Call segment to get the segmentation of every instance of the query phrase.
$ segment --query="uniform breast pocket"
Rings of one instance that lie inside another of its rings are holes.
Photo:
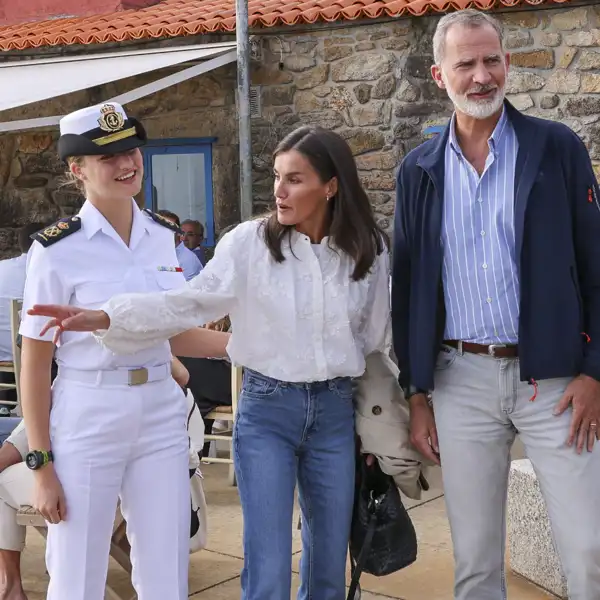
[[[152,287],[152,291],[165,291],[180,288],[184,286],[186,282],[183,274],[180,272],[156,271],[149,282]]]
[[[77,306],[92,309],[98,309],[109,300],[113,297],[124,292],[124,283],[117,281],[96,281],[79,284],[75,288],[75,297]]]

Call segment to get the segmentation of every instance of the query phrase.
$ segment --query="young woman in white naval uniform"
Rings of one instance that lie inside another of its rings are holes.
[[[154,214],[140,210],[133,199],[141,189],[143,163],[140,148],[147,138],[141,123],[127,116],[121,106],[112,103],[80,110],[61,119],[58,148],[61,159],[68,162],[72,176],[83,185],[87,199],[77,217],[65,218],[36,234],[29,260],[22,325],[22,402],[30,449],[26,462],[36,473],[36,506],[49,523],[47,562],[50,579],[47,600],[100,600],[104,599],[110,540],[118,499],[127,522],[133,568],[133,584],[140,600],[187,600],[190,520],[190,494],[188,465],[187,412],[184,394],[171,375],[169,344],[159,340],[138,352],[121,357],[102,347],[88,334],[65,332],[56,346],[58,376],[50,389],[50,365],[55,348],[52,336],[39,335],[45,320],[26,314],[29,307],[39,303],[71,303],[93,310],[118,293],[164,291],[186,285],[175,256],[172,225]],[[171,341],[174,353],[184,355],[208,356],[223,356],[228,335],[197,329]]]
[[[47,326],[96,332],[103,345],[119,353],[138,351],[198,324],[230,315],[232,335],[227,351],[233,363],[246,367],[234,434],[236,472],[244,517],[244,567],[241,579],[243,600],[284,600],[290,597],[294,488],[297,483],[303,516],[300,600],[344,600],[346,559],[354,493],[354,416],[351,378],[362,375],[368,353],[387,350],[389,319],[388,254],[384,234],[377,225],[367,196],[362,188],[350,148],[338,134],[320,128],[302,127],[282,141],[275,154],[274,169],[276,209],[270,217],[243,223],[222,238],[206,268],[184,289],[155,294],[118,296],[95,312],[62,306],[36,307],[34,313],[54,317]]]

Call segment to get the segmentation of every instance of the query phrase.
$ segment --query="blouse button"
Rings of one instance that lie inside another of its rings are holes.
[[[372,413],[377,416],[381,414],[382,412],[382,410],[380,406],[374,406],[372,409]]]

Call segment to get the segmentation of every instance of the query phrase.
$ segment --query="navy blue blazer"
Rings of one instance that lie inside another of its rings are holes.
[[[564,124],[523,115],[506,101],[507,114],[515,130],[519,144],[515,180],[515,218],[516,252],[520,292],[519,349],[521,380],[527,381],[586,374],[600,381],[600,192],[587,150],[580,138]],[[397,176],[397,200],[394,227],[392,279],[392,322],[395,352],[399,362],[401,385],[433,391],[435,362],[442,340],[446,319],[441,275],[442,263],[441,225],[444,193],[445,150],[449,132],[448,125],[443,132],[410,152],[401,163]]]

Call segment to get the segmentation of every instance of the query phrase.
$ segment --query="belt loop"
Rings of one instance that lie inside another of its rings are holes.
[[[458,340],[457,343],[457,350],[460,357],[461,355],[461,358],[464,354],[463,346],[463,342],[462,340]]]
[[[96,381],[95,385],[97,386],[100,386],[102,382],[103,378],[103,372],[104,371],[100,370],[98,372],[97,370]]]

